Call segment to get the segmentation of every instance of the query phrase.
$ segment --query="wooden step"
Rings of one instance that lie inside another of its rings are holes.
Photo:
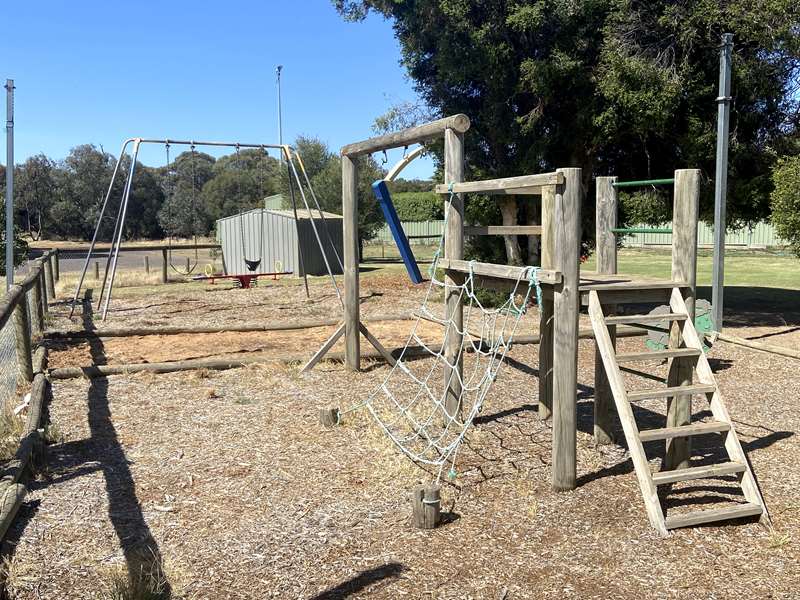
[[[665,398],[679,395],[709,393],[716,391],[716,385],[712,384],[695,384],[691,385],[651,389],[639,391],[631,391],[627,392],[627,397],[629,402],[634,402],[646,399]]]
[[[675,313],[665,313],[661,314],[648,314],[632,315],[610,316],[604,318],[607,325],[630,324],[636,324],[657,323],[665,320],[672,321],[684,321],[689,317],[685,314]]]
[[[741,473],[746,470],[746,465],[735,462],[726,462],[723,463],[658,472],[652,474],[653,481],[655,485],[663,485],[683,481],[695,480]]]
[[[699,422],[688,425],[646,430],[640,431],[640,438],[643,443],[652,441],[694,436],[713,433],[722,433],[730,431],[730,424],[724,422],[713,421],[709,422]]]
[[[668,516],[665,521],[667,529],[673,529],[720,521],[736,519],[760,515],[764,512],[761,505],[754,503],[744,503],[731,507],[708,510],[702,510],[674,516]]]
[[[700,355],[701,351],[691,348],[680,348],[671,350],[657,351],[653,351],[638,353],[619,354],[616,356],[618,364],[633,362],[662,360],[672,358],[695,357]]]

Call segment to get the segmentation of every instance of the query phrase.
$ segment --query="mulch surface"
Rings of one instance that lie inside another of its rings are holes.
[[[51,412],[60,440],[49,446],[47,474],[36,481],[10,532],[6,588],[11,598],[107,598],[114,580],[132,573],[154,575],[173,598],[650,598],[796,598],[800,577],[800,438],[800,373],[798,361],[720,343],[710,353],[725,398],[774,520],[772,532],[751,520],[678,530],[663,540],[650,529],[625,443],[596,447],[592,437],[594,350],[590,340],[579,345],[578,489],[561,494],[550,490],[551,430],[537,415],[537,346],[514,346],[458,459],[456,479],[442,485],[446,523],[431,532],[412,528],[408,495],[415,484],[430,481],[434,475],[403,458],[363,411],[349,414],[341,426],[327,431],[317,424],[320,407],[347,407],[365,398],[388,372],[385,364],[366,363],[363,373],[348,373],[337,363],[323,363],[301,376],[296,367],[274,363],[227,371],[124,375],[92,380],[55,381]],[[302,288],[265,288],[212,294],[173,286],[166,295],[147,297],[119,293],[108,326],[154,323],[221,324],[241,320],[243,306],[252,321],[334,316],[338,303],[335,296],[304,304]],[[206,337],[175,341],[175,335],[148,341],[103,340],[90,348],[78,345],[53,349],[51,365],[75,366],[101,355],[109,362],[164,359],[166,343],[182,356],[248,351],[252,346],[284,343],[293,354],[304,344],[293,331],[268,335]],[[365,279],[364,314],[412,310],[421,298],[418,290],[388,277]],[[730,482],[723,479],[674,488],[665,502],[670,512],[679,500],[695,509],[730,495]],[[639,412],[656,423],[664,403],[651,403]],[[391,323],[380,333],[399,343],[403,328]],[[623,351],[642,350],[641,338],[620,340]],[[309,356],[329,330],[322,330],[307,340]],[[703,438],[696,451],[701,458],[712,454],[711,440]],[[655,444],[650,453],[655,468],[661,452]],[[61,316],[56,327],[78,327]],[[271,308],[296,302],[297,310]],[[531,315],[525,333],[536,329]]]

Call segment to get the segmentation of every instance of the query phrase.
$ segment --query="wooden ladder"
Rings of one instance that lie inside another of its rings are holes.
[[[769,525],[769,516],[761,494],[720,393],[719,387],[703,350],[701,339],[688,316],[689,312],[680,288],[675,286],[670,293],[670,314],[606,316],[598,291],[590,291],[589,313],[598,348],[609,383],[644,500],[649,521],[658,532],[665,536],[670,529],[758,515],[762,524]],[[698,511],[665,517],[657,492],[658,486],[696,479],[702,479],[735,474],[741,487],[745,501],[725,508]],[[642,443],[658,440],[676,440],[715,432],[724,437],[724,444],[729,460],[718,464],[652,472]],[[697,395],[705,394],[710,400],[711,421],[639,431],[630,403],[646,399]],[[661,351],[630,354],[617,354],[608,329],[608,325],[629,324],[640,325],[665,320],[674,323],[681,335],[680,347]],[[627,391],[619,364],[663,360],[693,360],[693,375],[685,385],[638,391]]]

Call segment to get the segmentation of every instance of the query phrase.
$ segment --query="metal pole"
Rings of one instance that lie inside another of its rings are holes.
[[[281,89],[281,74],[283,67],[282,65],[278,65],[276,69],[277,81],[278,103],[278,108],[279,144],[283,146],[282,133],[282,112]],[[283,158],[282,153],[280,156],[281,160]]]
[[[6,289],[9,290],[13,284],[14,272],[14,235],[13,210],[14,160],[14,84],[13,79],[7,79],[5,86],[7,93],[7,121],[6,126],[7,148],[6,173],[6,229],[5,233],[6,241]]]
[[[731,67],[733,40],[733,35],[725,32],[722,36],[722,46],[720,52],[719,94],[716,100],[718,105],[717,141],[716,156],[714,242],[712,282],[712,319],[714,330],[721,333],[723,325],[724,256],[725,248],[727,179],[728,161],[731,78]]]
[[[125,189],[123,194],[119,228],[116,241],[116,247],[112,246],[114,253],[113,260],[111,264],[111,268],[110,279],[108,283],[108,289],[102,313],[102,320],[105,321],[111,299],[118,259],[121,242],[124,230],[124,226],[133,178],[140,145],[140,141],[136,139],[132,153],[131,164]]]

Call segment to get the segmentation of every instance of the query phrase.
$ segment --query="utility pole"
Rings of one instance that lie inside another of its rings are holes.
[[[278,65],[276,69],[277,81],[278,105],[278,132],[279,144],[283,146],[282,137],[282,110],[281,87],[281,74],[283,67],[282,65]],[[282,152],[281,154],[281,162],[282,160]]]
[[[720,51],[719,93],[716,99],[718,110],[715,186],[714,241],[712,283],[712,318],[714,331],[722,332],[723,322],[724,261],[725,253],[727,181],[728,169],[729,128],[731,93],[731,70],[733,39],[732,33],[723,33]]]
[[[7,93],[7,120],[6,127],[7,149],[6,172],[6,226],[5,230],[6,250],[6,287],[8,291],[13,284],[14,270],[14,236],[13,217],[14,153],[14,83],[13,79],[7,79],[5,86]]]

